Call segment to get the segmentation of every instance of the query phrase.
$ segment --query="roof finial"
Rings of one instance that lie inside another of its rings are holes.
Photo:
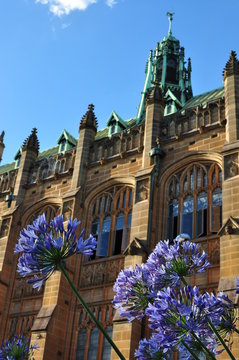
[[[171,36],[172,34],[172,22],[174,13],[170,12],[167,12],[167,14],[169,21],[169,25],[168,36]]]

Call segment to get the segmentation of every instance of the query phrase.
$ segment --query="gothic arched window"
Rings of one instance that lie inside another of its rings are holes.
[[[78,330],[77,343],[75,357],[76,360],[88,359],[89,360],[101,359],[103,360],[110,359],[111,347],[107,340],[103,336],[101,332],[94,325],[88,315],[84,309],[80,309],[78,320]],[[113,328],[113,318],[115,310],[113,308],[112,304],[104,304],[104,305],[92,307],[91,310],[99,321],[100,321],[110,338],[112,338]]]
[[[90,258],[93,259],[96,257],[103,257],[121,254],[128,244],[131,223],[132,207],[132,190],[129,186],[123,187],[116,186],[107,192],[102,193],[98,198],[94,200],[90,208],[91,220],[91,232],[97,239],[98,243],[96,253]]]
[[[209,164],[192,164],[185,169],[173,175],[169,182],[168,189],[168,217],[167,234],[168,238],[172,240],[180,233],[188,233],[192,239],[203,237],[218,232],[222,223],[222,195],[221,188],[222,174],[221,170],[217,164],[207,163]]]

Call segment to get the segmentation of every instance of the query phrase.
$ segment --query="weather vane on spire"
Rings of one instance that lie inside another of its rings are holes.
[[[172,35],[172,22],[174,13],[168,12],[167,11],[167,15],[169,20],[169,25],[168,36]]]

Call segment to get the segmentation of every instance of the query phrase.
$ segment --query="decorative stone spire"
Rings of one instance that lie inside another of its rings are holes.
[[[5,133],[3,130],[0,136],[0,161],[1,163],[3,151],[5,147],[4,142],[3,143]]]
[[[24,141],[22,149],[23,151],[30,150],[35,151],[38,155],[39,149],[39,141],[37,137],[37,129],[35,128],[33,128],[30,136]]]
[[[145,119],[146,91],[152,87],[154,83],[158,83],[163,95],[165,97],[169,89],[173,95],[178,101],[173,112],[175,112],[182,108],[185,104],[192,96],[191,71],[191,62],[189,62],[189,69],[186,68],[184,58],[185,60],[185,52],[178,39],[172,35],[172,27],[173,13],[169,12],[167,14],[169,21],[169,26],[168,35],[164,37],[160,43],[157,43],[155,50],[150,56],[146,68],[147,71],[143,90],[141,94],[141,98],[136,119],[137,123],[139,123]]]
[[[91,128],[97,131],[97,128],[98,124],[97,119],[94,113],[94,106],[95,105],[91,104],[88,106],[88,110],[83,117],[80,123],[80,125],[79,129]]]
[[[231,51],[230,57],[225,66],[223,73],[224,81],[225,79],[225,78],[232,75],[237,74],[239,75],[239,62],[237,58],[237,55],[235,51]]]

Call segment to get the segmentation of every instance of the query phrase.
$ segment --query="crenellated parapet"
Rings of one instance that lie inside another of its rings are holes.
[[[124,131],[112,135],[111,138],[105,137],[100,140],[96,140],[92,145],[90,149],[89,156],[89,161],[88,165],[93,165],[98,162],[100,163],[102,162],[114,160],[117,158],[121,158],[126,157],[131,154],[135,152],[142,152],[143,148],[144,124],[133,126],[133,127]]]
[[[6,172],[0,175],[0,195],[2,194],[6,194],[12,190],[14,188],[17,174],[17,169],[12,171]]]
[[[226,122],[225,113],[225,108],[223,88],[218,90],[219,91],[215,91],[217,98],[212,102],[201,102],[191,107],[189,102],[188,107],[178,112],[178,113],[169,115],[164,117],[160,124],[160,132],[159,137],[163,140],[171,139],[190,135],[195,132],[202,133],[211,129],[217,127],[225,126]],[[192,99],[192,104],[197,102],[197,97]],[[208,97],[210,101],[210,94]]]
[[[49,158],[43,158],[34,162],[36,163],[32,164],[30,169],[28,178],[27,185],[35,184],[41,182],[55,179],[56,178],[71,174],[73,170],[75,157],[75,149],[70,150],[64,153],[60,153],[54,156],[50,156]]]

